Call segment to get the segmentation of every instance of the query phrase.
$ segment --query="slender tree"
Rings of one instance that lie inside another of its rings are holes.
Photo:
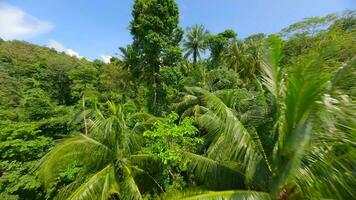
[[[241,70],[242,66],[244,63],[244,59],[246,56],[246,45],[243,43],[236,40],[235,40],[231,43],[230,43],[224,55],[224,57],[229,67],[230,68],[234,70],[235,72],[239,72]]]
[[[260,67],[261,61],[262,63],[260,43],[254,41],[251,39],[244,41],[238,41],[236,40],[230,43],[227,49],[224,54],[225,61],[229,68],[233,69],[235,72],[239,73],[240,77],[247,83],[248,83],[255,78]]]
[[[185,55],[186,59],[187,58],[191,55],[193,59],[193,63],[196,64],[199,58],[200,59],[201,58],[201,54],[204,53],[207,47],[205,39],[205,36],[209,33],[203,25],[194,25],[193,27],[189,28],[184,41],[183,40],[183,44]]]
[[[150,101],[149,108],[153,113],[158,114],[157,106],[160,96],[164,96],[159,94],[160,88],[159,72],[161,67],[165,65],[171,66],[177,64],[181,56],[181,50],[178,44],[182,40],[183,31],[178,27],[179,21],[179,14],[178,7],[174,0],[136,0],[134,4],[132,13],[133,19],[130,26],[131,33],[133,37],[133,48],[138,54],[141,60],[141,65],[144,69],[145,76],[150,89]]]

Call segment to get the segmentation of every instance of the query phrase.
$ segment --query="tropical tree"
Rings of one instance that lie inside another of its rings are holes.
[[[231,42],[235,40],[236,40],[237,34],[236,32],[230,29],[229,29],[217,34],[208,34],[206,37],[208,48],[210,52],[210,64],[208,68],[211,69],[217,68],[222,64],[223,58],[223,54],[226,49]]]
[[[121,53],[121,63],[123,67],[123,68],[128,70],[132,73],[139,77],[139,80],[141,80],[142,72],[142,68],[139,57],[138,53],[135,51],[132,45],[128,45],[125,49],[125,47],[120,47],[119,49]]]
[[[182,38],[183,32],[178,26],[179,22],[179,13],[178,6],[174,0],[136,0],[133,6],[132,16],[133,18],[130,25],[130,30],[133,37],[133,42],[132,46],[141,60],[144,76],[146,78],[149,89],[149,97],[148,102],[150,111],[155,114],[159,114],[161,111],[157,105],[164,104],[164,91],[160,82],[159,77],[160,68],[164,66],[177,66],[177,65],[181,58],[181,48],[178,46]]]
[[[230,43],[224,54],[224,58],[226,63],[228,67],[237,72],[244,81],[248,83],[256,77],[257,73],[260,68],[260,64],[262,59],[261,57],[260,42],[256,42],[252,39],[241,41],[235,40]]]
[[[245,44],[236,40],[233,41],[233,42],[229,44],[228,48],[224,56],[229,68],[233,69],[236,73],[237,72],[241,71],[242,66],[245,64],[244,61],[246,56],[246,48],[247,48]]]
[[[99,78],[100,82],[100,86],[101,92],[105,92],[105,95],[109,96],[109,99],[115,99],[115,96],[118,96],[117,93],[121,94],[121,102],[126,103],[129,97],[134,97],[137,92],[137,88],[139,87],[135,84],[134,80],[138,80],[133,78],[133,72],[129,69],[126,68],[125,64],[121,63],[112,63],[104,65],[101,69],[101,73]],[[139,77],[134,77],[137,78]]]
[[[155,180],[146,170],[148,159],[153,167],[155,162],[159,166],[159,159],[154,159],[153,155],[143,154],[136,154],[140,139],[138,135],[129,130],[126,125],[125,120],[130,106],[126,105],[116,105],[108,101],[105,113],[97,109],[90,120],[90,132],[89,136],[81,134],[75,135],[58,143],[53,150],[46,155],[42,160],[39,170],[39,176],[49,193],[59,182],[60,178],[63,173],[67,173],[68,166],[75,166],[76,171],[74,181],[64,186],[58,191],[56,195],[58,199],[109,199],[116,196],[122,199],[142,199],[142,194],[145,190],[144,183],[154,185],[160,191],[160,187]]]
[[[191,118],[186,118],[178,123],[179,115],[175,113],[171,113],[163,120],[158,120],[152,128],[142,133],[146,140],[146,146],[150,151],[158,156],[162,161],[164,165],[161,180],[163,186],[166,192],[172,193],[180,191],[189,184],[184,180],[189,179],[185,176],[187,169],[186,164],[188,160],[184,156],[185,152],[196,152],[198,145],[202,143],[202,139],[197,136],[198,130],[193,124],[194,120]]]
[[[244,42],[247,46],[246,52],[247,56],[245,57],[247,57],[245,62],[247,66],[246,68],[240,76],[249,82],[257,77],[260,70],[262,61],[263,61],[262,48],[261,48],[263,44],[261,41],[255,41],[251,39],[249,40],[245,40]]]
[[[318,33],[325,29],[333,23],[337,19],[337,15],[335,14],[329,14],[329,15],[322,17],[313,17],[304,19],[303,21],[297,22],[285,28],[281,31],[281,34],[285,36],[291,36],[299,34],[304,34],[313,36]]]
[[[352,177],[354,172],[355,160],[355,149],[351,146],[355,145],[355,124],[354,120],[349,121],[350,110],[355,111],[349,96],[344,96],[345,100],[341,100],[339,95],[332,95],[338,84],[336,80],[345,69],[354,65],[354,59],[338,70],[330,71],[325,68],[324,58],[318,54],[312,53],[296,61],[286,80],[279,64],[281,60],[281,45],[279,40],[270,41],[275,48],[268,55],[263,65],[261,81],[263,86],[269,93],[271,107],[266,107],[273,119],[270,124],[269,129],[265,128],[259,131],[251,130],[243,124],[232,106],[239,99],[220,98],[213,94],[199,88],[190,88],[191,92],[197,96],[201,96],[202,102],[195,98],[186,99],[183,105],[190,105],[195,100],[195,111],[196,121],[202,130],[207,132],[206,138],[207,144],[204,156],[187,154],[192,161],[191,166],[192,171],[201,183],[209,183],[213,180],[218,182],[220,176],[224,181],[218,188],[210,183],[210,188],[221,190],[224,186],[228,191],[207,193],[191,197],[186,199],[228,199],[240,194],[241,199],[250,198],[254,194],[258,194],[253,198],[262,198],[268,192],[267,198],[278,199],[321,198],[354,199],[356,195],[353,189],[356,183]],[[269,141],[262,140],[261,137],[266,131],[269,135]],[[242,181],[239,186],[236,180]],[[232,169],[236,176],[232,176]]]
[[[205,40],[205,36],[209,33],[203,25],[194,25],[193,27],[189,28],[188,29],[185,40],[183,41],[183,45],[185,54],[185,58],[187,58],[191,55],[193,59],[193,63],[196,64],[199,58],[200,59],[201,58],[201,54],[204,53],[207,47],[206,41]]]

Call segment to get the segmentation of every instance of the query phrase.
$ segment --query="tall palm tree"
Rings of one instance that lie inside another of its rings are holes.
[[[259,70],[262,59],[261,58],[260,47],[258,43],[251,40],[249,41],[238,41],[236,40],[229,44],[229,45],[226,51],[225,50],[224,58],[229,67],[239,74],[242,79],[248,82],[256,78],[256,72]]]
[[[334,92],[341,73],[347,67],[355,66],[355,59],[348,65],[343,67],[334,74],[322,68],[322,58],[316,58],[314,53],[299,61],[290,73],[285,82],[279,64],[281,56],[280,49],[275,48],[269,55],[267,60],[262,67],[262,74],[261,82],[271,96],[273,120],[269,130],[263,129],[261,133],[246,128],[229,104],[228,99],[222,98],[199,88],[189,88],[191,92],[200,97],[201,101],[195,98],[186,99],[181,105],[194,105],[199,107],[199,112],[195,112],[198,125],[207,132],[207,146],[205,156],[186,154],[192,159],[191,170],[200,181],[208,184],[219,177],[224,177],[224,183],[219,185],[219,190],[223,187],[231,191],[209,192],[193,196],[186,199],[227,199],[231,198],[242,199],[299,199],[303,198],[312,199],[332,198],[341,199],[356,199],[356,194],[353,189],[356,185],[356,181],[353,177],[356,162],[355,145],[355,119],[356,108],[349,100],[340,100],[347,97],[342,97]],[[270,136],[271,143],[267,144],[261,137],[262,132],[267,132]],[[242,181],[243,185],[236,183],[236,179]]]
[[[205,37],[208,32],[203,25],[196,25],[188,29],[188,34],[187,32],[186,38],[183,42],[184,51],[185,53],[185,57],[187,58],[192,55],[193,59],[193,63],[196,64],[199,58],[200,60],[201,56],[201,53],[204,53],[207,47],[205,41]]]
[[[248,40],[243,42],[246,43],[247,47],[247,49],[246,50],[248,55],[246,61],[248,64],[248,69],[245,70],[244,76],[251,80],[252,80],[256,77],[257,77],[259,71],[261,67],[262,60],[261,42],[250,40]]]
[[[133,74],[139,78],[143,78],[143,74],[141,66],[142,66],[141,60],[138,54],[132,45],[127,45],[127,47],[120,47],[119,49],[120,53],[121,61],[120,63],[123,68],[128,70]]]
[[[244,57],[246,57],[246,45],[242,42],[240,42],[236,40],[233,41],[233,42],[229,44],[228,48],[225,53],[224,55],[224,59],[225,59],[229,67],[230,68],[237,72],[241,71],[244,64]]]
[[[147,162],[150,162],[152,167],[159,165],[159,160],[148,154],[135,154],[140,140],[139,136],[129,130],[125,123],[126,116],[128,108],[127,105],[116,105],[108,101],[106,112],[96,110],[90,120],[90,128],[89,135],[78,134],[62,141],[43,158],[39,170],[39,176],[45,186],[49,191],[56,186],[59,177],[71,164],[81,168],[75,181],[59,190],[55,197],[59,199],[109,199],[114,196],[124,199],[142,199],[142,190],[140,186],[143,181],[159,189],[160,187],[152,176],[147,171]]]

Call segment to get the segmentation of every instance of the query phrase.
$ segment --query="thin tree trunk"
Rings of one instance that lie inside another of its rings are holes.
[[[193,59],[194,67],[196,67],[197,61],[197,50],[193,50]]]
[[[151,76],[151,80],[150,84],[152,85],[148,86],[152,88],[152,90],[150,95],[152,99],[152,104],[148,106],[151,106],[152,112],[154,113],[156,112],[157,98],[157,81],[156,72],[156,68],[153,64],[153,66],[151,66],[152,71],[150,72],[152,73]]]
[[[157,83],[155,70],[156,72],[155,66],[151,67],[153,68],[152,73],[153,71],[152,78],[152,82],[153,96],[152,109],[154,110],[156,109],[157,99]]]
[[[157,103],[157,85],[156,78],[154,75],[153,82],[153,108],[155,108]]]
[[[88,129],[86,117],[86,113],[85,102],[85,97],[84,93],[82,99],[83,113],[83,117],[85,129],[85,135],[88,135]]]

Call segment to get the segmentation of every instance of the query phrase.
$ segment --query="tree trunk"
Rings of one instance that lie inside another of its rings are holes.
[[[155,108],[157,103],[157,87],[156,78],[154,75],[153,82],[153,108]]]
[[[88,128],[86,119],[86,115],[85,102],[85,97],[84,93],[82,99],[83,103],[82,101],[83,111],[83,117],[85,129],[85,135],[88,135]]]
[[[197,62],[197,50],[193,50],[193,58],[194,68],[196,66]]]
[[[156,72],[156,68],[155,66],[151,67],[153,68],[152,81],[152,87],[153,97],[152,106],[152,110],[155,110],[156,109],[157,101],[157,87]]]

